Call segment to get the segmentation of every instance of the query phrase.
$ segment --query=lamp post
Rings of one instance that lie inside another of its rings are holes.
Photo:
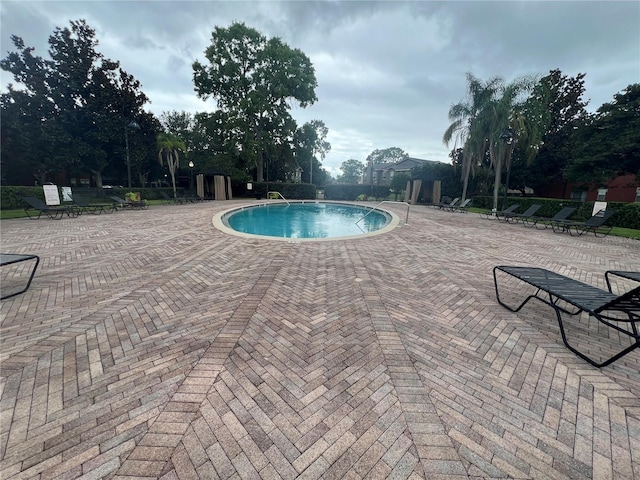
[[[511,158],[513,151],[512,145],[514,137],[513,132],[510,128],[506,128],[502,133],[499,138],[502,139],[507,147],[508,156],[507,157],[507,174],[505,184],[505,189],[503,205],[503,210],[507,209],[507,198],[509,186],[509,182],[511,163]]]
[[[189,161],[188,165],[190,170],[190,186],[189,190],[192,191],[193,189],[193,171],[194,165],[193,161]]]
[[[134,121],[129,122],[124,128],[125,138],[126,153],[127,175],[127,181],[128,187],[130,190],[132,185],[131,178],[131,170],[129,150],[128,133],[128,129],[133,129],[140,130],[140,126]]]

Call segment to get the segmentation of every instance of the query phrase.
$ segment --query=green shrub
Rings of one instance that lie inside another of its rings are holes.
[[[377,186],[357,184],[358,185],[335,184],[325,185],[325,199],[330,200],[354,201],[360,198],[364,200],[372,200],[378,198],[387,198],[390,193],[390,186]]]
[[[246,195],[267,198],[267,192],[279,192],[282,196],[288,200],[298,200],[315,199],[316,193],[316,188],[314,184],[298,183],[251,182],[253,187],[252,191],[247,191]]]
[[[45,202],[44,192],[42,186],[2,186],[0,189],[0,209],[5,210],[23,209],[25,206],[19,197],[35,197]],[[73,192],[83,195],[91,202],[111,202],[110,196],[117,196],[123,199],[130,190],[126,187],[120,188],[120,187],[105,189],[101,191],[96,188],[76,187],[72,187]],[[173,188],[132,188],[131,191],[140,192],[142,200],[153,200],[162,199],[161,192],[165,192],[171,197],[173,197]],[[178,196],[184,195],[184,189],[178,187],[177,192]],[[59,195],[62,202],[62,189],[58,186]]]

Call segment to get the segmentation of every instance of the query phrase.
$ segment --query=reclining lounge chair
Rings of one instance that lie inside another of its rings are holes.
[[[148,208],[148,204],[145,200],[137,201],[127,201],[117,196],[109,196],[114,202],[114,208],[131,209],[144,209]]]
[[[429,203],[426,205],[434,208],[438,208],[451,202],[451,198],[447,196],[443,196],[438,203]]]
[[[612,210],[601,210],[590,218],[585,222],[558,221],[552,224],[553,231],[557,233],[568,232],[575,237],[586,233],[593,232],[596,237],[601,236],[606,237],[613,227],[603,225],[615,212]]]
[[[472,199],[467,199],[459,205],[457,206],[453,206],[450,210],[452,211],[464,213],[468,212]]]
[[[186,197],[172,197],[165,192],[161,190],[160,194],[162,198],[163,203],[168,204],[183,204],[191,202],[189,201],[191,200]]]
[[[62,219],[64,215],[75,218],[79,215],[79,211],[71,206],[50,206],[38,199],[34,197],[18,197],[28,205],[24,210],[27,216],[31,219],[39,219],[43,214],[49,218],[57,220]],[[37,211],[37,216],[35,215]]]
[[[519,221],[523,221],[534,216],[537,211],[541,208],[541,204],[533,204],[526,210],[522,214],[504,212],[497,215],[498,220],[500,221],[517,223]]]
[[[458,197],[457,197],[447,203],[443,201],[439,203],[436,207],[442,210],[452,209],[458,202],[460,198]]]
[[[72,199],[74,203],[77,207],[80,213],[88,213],[96,215],[103,213],[111,213],[116,210],[116,206],[113,204],[92,204],[88,202],[86,198],[82,196],[77,194],[73,194]]]
[[[640,286],[620,295],[613,293],[542,268],[515,266],[496,266],[493,270],[495,290],[498,303],[513,312],[518,312],[532,299],[538,300],[554,309],[558,321],[563,342],[568,349],[592,365],[600,368],[612,363],[636,349],[640,349],[640,330],[638,326],[640,322]],[[609,358],[599,363],[569,343],[566,335],[563,314],[574,316],[582,313],[586,312],[601,323],[631,338],[632,343]],[[512,277],[533,287],[534,293],[529,295],[516,307],[509,306],[501,298],[498,285],[498,276],[505,278]],[[620,325],[628,325],[630,328],[624,328]]]
[[[571,207],[564,207],[552,217],[550,218],[531,216],[527,218],[523,218],[522,221],[524,226],[531,227],[535,226],[538,229],[545,229],[557,222],[566,220],[577,208]]]
[[[499,212],[490,211],[479,214],[486,219],[501,218],[499,217],[512,214],[519,208],[519,204],[513,204],[505,209]]]
[[[28,290],[30,286],[40,261],[39,256],[30,254],[14,254],[0,253],[0,266],[6,266],[20,264],[33,261],[33,262],[27,271],[28,279],[25,286],[19,290],[6,293],[7,285],[3,280],[2,291],[0,294],[0,301],[20,294]]]
[[[611,277],[619,277],[628,280],[634,281],[640,284],[640,272],[628,271],[612,270],[608,270],[610,271],[605,272],[605,278],[608,290],[611,292],[613,292],[611,281]]]

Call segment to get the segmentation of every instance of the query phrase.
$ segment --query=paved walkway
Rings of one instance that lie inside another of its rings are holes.
[[[516,315],[496,304],[491,271],[496,264],[539,265],[603,288],[606,269],[640,269],[640,242],[617,238],[572,237],[483,219],[475,214],[448,213],[420,206],[411,207],[410,223],[384,235],[356,240],[303,243],[274,242],[226,235],[211,227],[213,214],[243,201],[153,207],[149,209],[58,221],[17,219],[1,221],[2,252],[37,253],[43,260],[28,292],[1,302],[1,478],[6,479],[99,479],[379,478],[444,479],[486,478],[581,479],[640,478],[640,354],[636,351],[610,367],[596,370],[563,347],[552,310],[537,303]],[[610,352],[613,339],[584,317],[573,323],[571,337],[595,354]],[[393,204],[390,208],[404,219],[404,210]],[[15,281],[3,275],[3,289]]]

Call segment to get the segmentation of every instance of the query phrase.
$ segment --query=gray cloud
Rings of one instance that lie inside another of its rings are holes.
[[[152,102],[148,109],[157,114],[170,110],[211,111],[216,105],[198,99],[193,90],[191,64],[196,59],[202,60],[213,29],[239,20],[269,36],[275,36],[306,53],[314,64],[319,84],[317,91],[319,102],[306,109],[294,108],[292,112],[299,123],[313,119],[323,120],[329,128],[329,140],[334,147],[325,160],[325,166],[335,173],[342,162],[352,157],[363,161],[373,149],[398,146],[414,156],[448,162],[448,150],[440,141],[448,123],[448,107],[465,96],[465,72],[472,72],[483,80],[499,74],[509,81],[526,74],[542,76],[557,67],[570,76],[585,72],[586,98],[591,99],[589,109],[593,111],[631,83],[640,82],[640,2],[463,1],[419,2],[312,1],[260,2],[228,1],[50,1],[44,2],[3,0],[0,7],[2,55],[13,48],[8,35],[22,36],[27,45],[37,46],[37,54],[46,55],[47,39],[56,26],[65,27],[72,20],[83,18],[96,30],[102,54],[121,63],[124,69],[139,79]],[[2,87],[11,81],[3,72]]]

